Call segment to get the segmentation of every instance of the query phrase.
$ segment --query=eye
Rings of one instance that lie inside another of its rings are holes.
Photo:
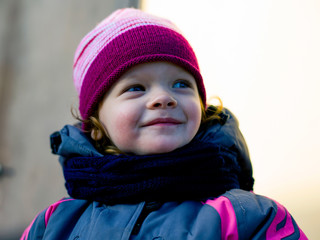
[[[173,85],[173,88],[189,88],[193,87],[191,85],[188,81],[182,80],[178,80],[180,81],[176,81]]]
[[[127,88],[124,92],[134,92],[141,91],[145,91],[145,87],[144,87],[141,85],[133,85],[135,86],[131,86]]]

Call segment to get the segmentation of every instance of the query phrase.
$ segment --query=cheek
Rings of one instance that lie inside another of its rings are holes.
[[[112,123],[113,122],[112,126],[111,127],[110,131],[122,133],[125,133],[129,128],[131,126],[132,118],[128,113],[121,112],[114,116]]]
[[[188,114],[187,112],[189,123],[190,123],[189,128],[190,134],[195,135],[197,132],[200,126],[201,122],[201,114],[202,114],[200,102],[198,101],[194,101],[193,103],[189,104],[190,105],[186,107]]]
[[[106,125],[105,124],[106,131],[107,129],[108,134],[115,145],[120,149],[122,149],[124,145],[128,145],[129,142],[128,139],[135,134],[135,129],[137,120],[135,115],[134,112],[130,111],[123,110],[121,111],[116,111],[114,112],[110,115]]]

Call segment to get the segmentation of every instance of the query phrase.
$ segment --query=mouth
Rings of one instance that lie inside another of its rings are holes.
[[[177,125],[182,124],[182,122],[173,118],[159,118],[155,119],[143,125],[144,127],[149,126],[160,125],[158,126],[164,125],[162,126],[166,125],[170,126],[171,125]]]

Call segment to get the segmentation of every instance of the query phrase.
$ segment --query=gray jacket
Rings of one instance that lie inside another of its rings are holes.
[[[40,239],[55,240],[90,239],[99,240],[110,239],[114,240],[141,239],[173,240],[238,239],[307,239],[287,210],[280,204],[268,198],[254,194],[252,191],[233,189],[218,197],[201,202],[197,201],[167,202],[161,204],[154,202],[143,202],[136,204],[119,204],[110,206],[97,202],[69,198],[63,199],[53,204],[39,214],[25,231],[21,239]],[[210,141],[224,146],[236,152],[244,177],[250,179],[252,172],[250,160],[246,144],[238,127],[238,122],[228,110],[224,110],[225,124],[216,123],[208,124],[201,129],[196,137],[204,141]],[[61,156],[59,161],[63,164],[68,157],[76,155],[85,156],[102,156],[95,149],[84,133],[75,127],[66,125],[59,133],[60,139],[58,144],[52,148]],[[242,186],[243,190],[248,186]]]

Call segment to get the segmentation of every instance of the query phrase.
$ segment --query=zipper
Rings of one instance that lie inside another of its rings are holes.
[[[132,231],[131,235],[138,235],[139,232],[144,221],[148,215],[152,212],[157,210],[161,207],[163,203],[161,202],[152,201],[150,202],[146,202],[136,222]]]

